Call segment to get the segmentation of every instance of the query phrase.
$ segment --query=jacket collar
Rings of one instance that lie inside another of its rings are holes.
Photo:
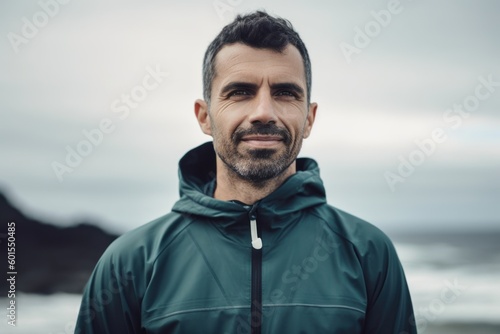
[[[231,224],[242,219],[248,219],[248,209],[237,203],[218,200],[212,197],[216,175],[216,157],[212,142],[207,142],[186,153],[179,163],[180,200],[174,205],[173,210],[181,213],[212,218],[224,224]],[[324,187],[320,178],[318,165],[314,160],[307,158],[300,158],[296,160],[297,172],[291,176],[277,189],[272,193],[258,202],[256,211],[258,219],[263,219],[269,223],[277,223],[292,214],[297,212],[326,202]]]

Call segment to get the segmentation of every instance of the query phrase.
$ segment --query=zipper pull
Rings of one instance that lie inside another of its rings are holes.
[[[257,224],[255,216],[252,216],[250,219],[250,226],[252,243],[252,247],[257,250],[262,248],[262,242],[261,238],[258,237],[257,230]]]

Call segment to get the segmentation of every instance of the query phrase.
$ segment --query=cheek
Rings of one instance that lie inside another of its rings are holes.
[[[236,128],[227,120],[220,118],[216,120],[212,120],[212,133],[215,139],[222,140],[226,141],[230,139],[232,135]]]
[[[289,131],[294,139],[295,140],[300,140],[304,136],[306,128],[306,123],[303,118],[298,118],[293,120],[293,123],[289,123],[287,127]]]
[[[235,131],[238,127],[242,126],[242,120],[238,119],[235,117],[228,117],[229,115],[220,114],[212,119],[212,130],[218,134],[226,137],[230,137]]]

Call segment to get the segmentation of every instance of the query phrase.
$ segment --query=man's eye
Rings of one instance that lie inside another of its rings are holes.
[[[280,96],[284,96],[295,97],[298,96],[294,93],[290,91],[280,91],[275,95]]]
[[[230,92],[228,95],[228,97],[237,96],[243,96],[250,95],[250,93],[248,91],[244,90],[237,90]]]

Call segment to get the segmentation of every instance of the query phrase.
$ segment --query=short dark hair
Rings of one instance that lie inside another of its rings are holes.
[[[311,81],[312,81],[311,64],[307,49],[297,32],[293,28],[292,24],[286,19],[271,16],[265,12],[261,11],[257,11],[243,16],[238,15],[233,22],[225,26],[222,30],[207,48],[204,58],[203,67],[203,90],[204,98],[210,105],[211,92],[213,79],[215,78],[215,60],[217,53],[221,50],[223,46],[236,43],[242,43],[251,47],[265,49],[270,49],[281,53],[290,44],[296,47],[302,56],[306,78],[307,100],[308,104],[310,103]]]

